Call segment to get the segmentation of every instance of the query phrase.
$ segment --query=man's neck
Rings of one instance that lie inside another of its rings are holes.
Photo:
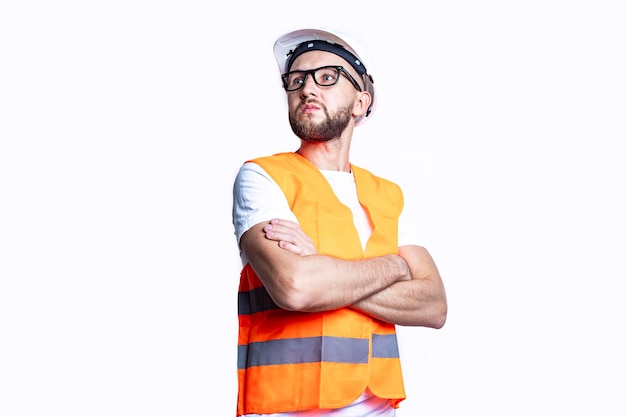
[[[350,146],[350,142],[340,138],[325,142],[315,142],[301,141],[301,145],[297,152],[309,161],[319,169],[350,172],[350,160],[349,156]]]

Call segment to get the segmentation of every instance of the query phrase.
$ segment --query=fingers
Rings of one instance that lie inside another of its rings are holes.
[[[279,246],[283,249],[287,250],[299,255],[305,255],[304,251],[298,246],[288,242],[284,241],[279,241]]]
[[[287,228],[296,229],[300,229],[300,227],[298,223],[287,220],[279,219],[271,219],[268,226],[279,226]]]
[[[279,219],[272,219],[263,229],[266,238],[278,242],[281,248],[302,256],[312,254],[316,254],[317,250],[312,241],[304,232],[297,223],[290,221]]]
[[[303,239],[308,240],[308,238],[297,223],[285,220],[273,219],[263,229],[267,238],[273,240],[277,240],[285,239],[292,243],[297,243],[297,241]]]

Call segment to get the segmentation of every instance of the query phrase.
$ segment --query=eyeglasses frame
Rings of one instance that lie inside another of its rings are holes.
[[[305,84],[308,76],[311,74],[315,84],[321,87],[330,87],[335,85],[339,82],[339,77],[337,77],[337,81],[335,83],[327,85],[322,85],[318,83],[315,76],[315,72],[321,69],[328,68],[335,68],[340,76],[343,73],[346,77],[359,92],[363,91],[357,82],[353,77],[343,66],[335,65],[326,65],[315,69],[305,70],[300,70],[290,71],[281,75],[281,78],[283,82],[283,88],[288,92],[300,90]],[[304,73],[304,79],[302,83],[299,87],[290,90],[287,88],[286,79],[289,75],[296,72],[299,73]]]

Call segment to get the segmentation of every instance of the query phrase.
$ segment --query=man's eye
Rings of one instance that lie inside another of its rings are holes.
[[[288,85],[293,86],[299,86],[303,84],[304,82],[304,75],[300,74],[292,74],[289,78],[289,80]]]

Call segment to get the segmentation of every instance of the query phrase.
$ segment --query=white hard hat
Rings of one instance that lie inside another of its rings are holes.
[[[356,70],[363,82],[365,91],[369,92],[372,98],[368,111],[357,119],[356,125],[361,124],[370,118],[376,107],[376,97],[374,93],[373,79],[366,66],[372,62],[362,62],[365,51],[363,47],[358,44],[357,40],[344,33],[319,29],[300,29],[285,34],[279,37],[275,43],[273,50],[281,75],[289,71],[290,67],[296,57],[307,51],[316,50],[322,50],[336,54],[346,60]],[[355,45],[359,45],[360,55],[356,52]],[[350,43],[346,42],[349,38]]]

